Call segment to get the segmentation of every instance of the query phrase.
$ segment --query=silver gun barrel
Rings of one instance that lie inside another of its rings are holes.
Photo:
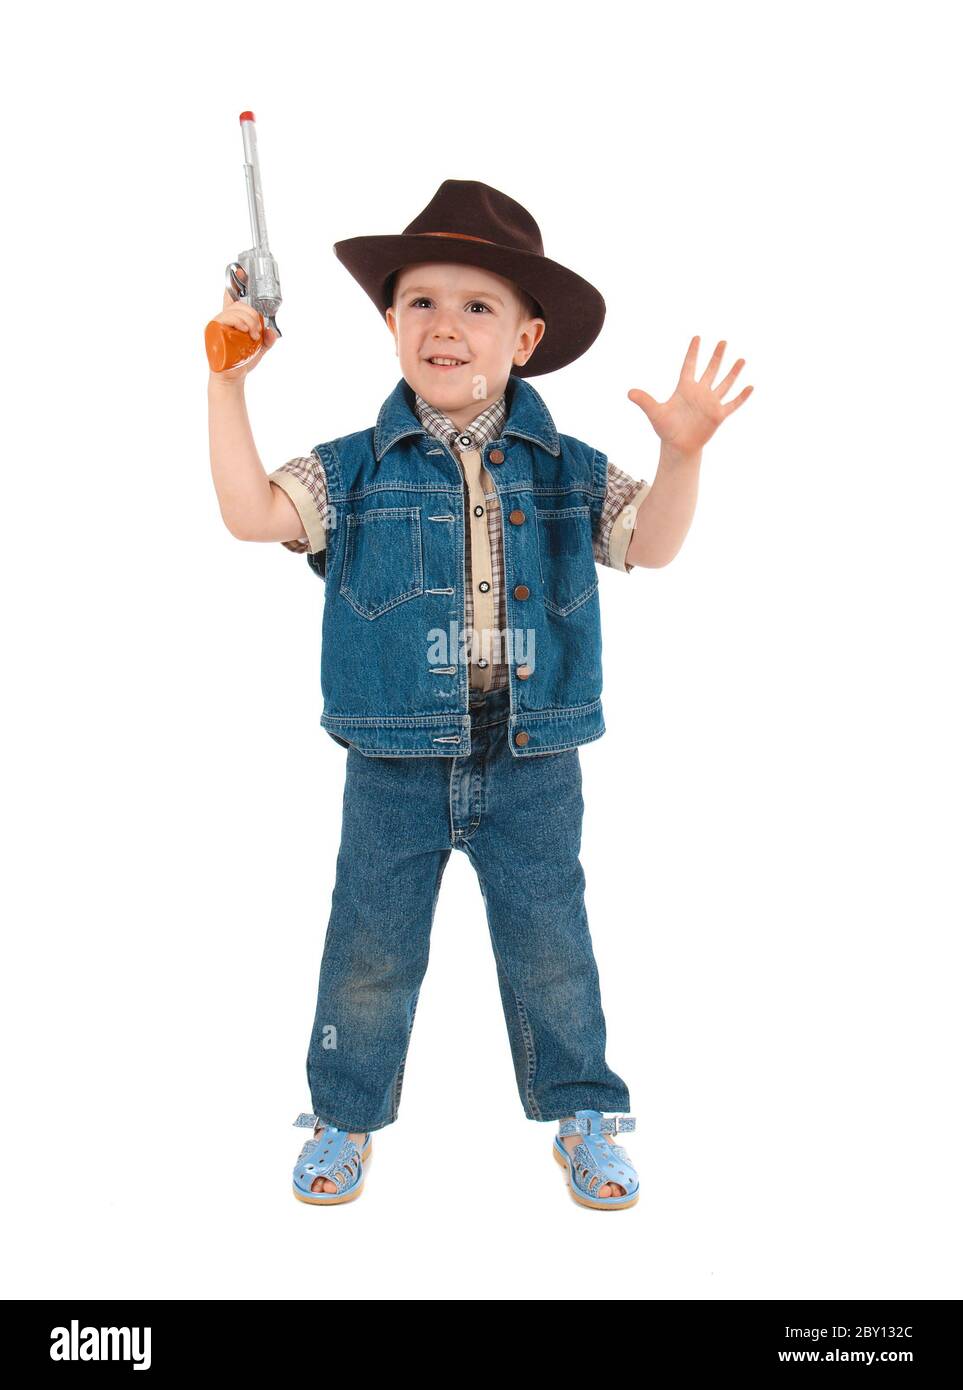
[[[254,251],[262,254],[269,253],[269,247],[259,167],[255,121],[253,115],[245,113],[240,120],[244,148],[245,162],[244,168]]]
[[[255,309],[263,315],[267,325],[280,335],[275,316],[282,303],[282,298],[277,265],[269,247],[260,176],[255,121],[252,111],[244,111],[240,118],[245,157],[244,170],[253,243],[251,248],[240,253],[237,260],[227,267],[228,288],[233,298],[243,297]]]

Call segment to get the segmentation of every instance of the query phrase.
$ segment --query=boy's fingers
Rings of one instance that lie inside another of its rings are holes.
[[[235,310],[229,310],[223,312],[217,316],[217,321],[235,329],[246,332],[250,331],[252,327],[251,321],[243,314]]]
[[[260,323],[257,313],[250,308],[234,305],[231,310],[221,315],[222,319],[229,322],[231,326],[250,333],[252,337],[260,335]]]
[[[248,333],[257,342],[262,336],[260,315],[254,308],[233,298],[226,287],[223,293],[223,309],[217,320],[229,326]],[[279,335],[271,329],[264,329],[264,350],[270,347]]]

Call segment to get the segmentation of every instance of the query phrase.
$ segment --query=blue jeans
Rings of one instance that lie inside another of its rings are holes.
[[[429,958],[429,939],[442,877],[453,847],[465,851],[475,867],[484,900],[519,1094],[525,1115],[532,1120],[558,1120],[586,1107],[608,1113],[630,1111],[628,1087],[605,1061],[606,1029],[584,900],[584,873],[579,860],[583,806],[578,748],[527,758],[514,758],[508,744],[509,693],[505,689],[470,695],[472,753],[458,758],[368,756],[348,747],[340,850],[321,965],[316,1015],[306,1064],[313,1111],[324,1122],[355,1133],[379,1129],[397,1120],[407,1052],[420,990]]]

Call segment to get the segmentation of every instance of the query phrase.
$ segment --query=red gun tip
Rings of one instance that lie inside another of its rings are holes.
[[[240,114],[239,120],[243,122],[246,120],[253,122],[255,121],[254,113],[250,111],[245,111]]]

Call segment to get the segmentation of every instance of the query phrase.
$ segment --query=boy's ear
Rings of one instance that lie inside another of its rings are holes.
[[[544,334],[546,325],[544,319],[538,318],[529,321],[535,326],[527,330],[523,337],[531,338],[531,343],[526,352],[523,346],[521,350],[525,351],[525,355],[522,362],[517,365],[524,365],[530,358]]]

